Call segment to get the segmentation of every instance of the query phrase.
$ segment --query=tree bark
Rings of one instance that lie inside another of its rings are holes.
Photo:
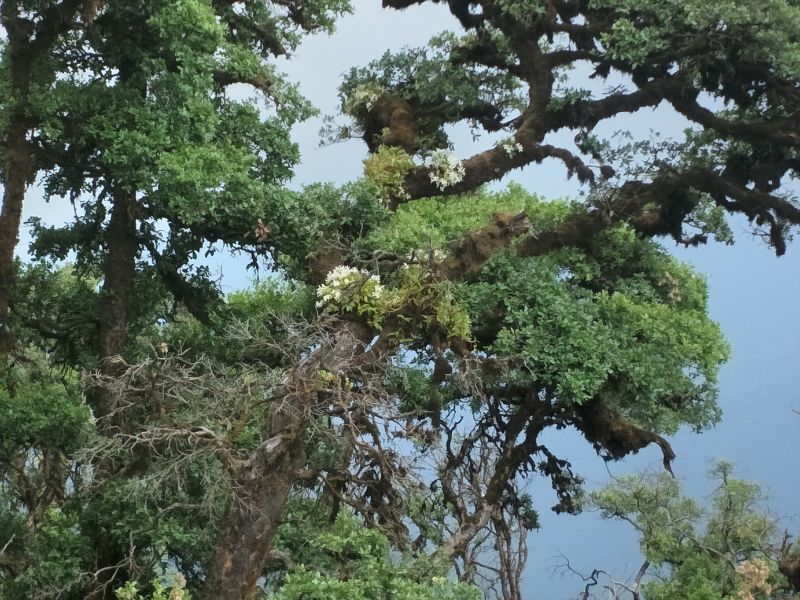
[[[4,172],[5,180],[2,209],[0,213],[0,354],[10,351],[14,343],[9,321],[9,307],[14,271],[14,251],[18,242],[20,224],[25,193],[35,174],[34,163],[27,140],[26,109],[30,85],[32,58],[28,37],[21,25],[16,3],[4,2],[2,6],[2,23],[8,35],[8,64],[10,79],[11,101],[14,105],[9,115],[9,123],[5,134],[6,150]]]
[[[14,340],[9,321],[9,312],[10,296],[15,275],[14,254],[18,241],[24,196],[28,186],[32,181],[35,171],[26,139],[27,129],[20,114],[12,114],[11,121],[6,139],[5,182],[2,209],[0,213],[0,353],[9,352],[14,345]]]
[[[15,342],[9,323],[10,296],[15,273],[13,257],[19,238],[19,231],[25,194],[36,175],[36,164],[27,136],[30,127],[28,111],[30,89],[35,63],[50,51],[57,38],[69,25],[81,5],[81,0],[67,0],[49,7],[41,12],[39,21],[34,24],[31,20],[21,17],[19,2],[7,0],[0,2],[0,22],[6,31],[8,67],[11,106],[7,128],[4,133],[6,150],[3,172],[5,181],[2,208],[0,212],[0,354],[10,352]],[[56,74],[50,73],[52,79]]]
[[[103,381],[119,376],[123,368],[121,358],[127,344],[131,302],[134,284],[135,264],[138,247],[135,212],[136,208],[135,192],[116,189],[112,192],[113,202],[111,217],[105,233],[106,255],[99,310],[99,368]],[[124,564],[126,556],[123,548],[103,536],[95,538],[95,562],[101,568],[86,597],[95,600],[105,600],[113,597],[112,582],[116,570],[106,568]],[[107,386],[101,384],[90,397],[97,420],[98,430],[105,435],[113,435],[123,424],[113,413],[114,408],[112,395]],[[119,470],[119,465],[106,461],[100,461],[96,466],[98,479],[103,479],[111,476]]]
[[[200,598],[204,600],[250,600],[256,596],[258,582],[269,559],[271,546],[293,486],[298,479],[306,461],[303,435],[316,406],[319,371],[323,369],[334,373],[345,371],[363,351],[370,337],[369,329],[361,323],[345,322],[332,338],[300,363],[286,378],[278,393],[264,429],[264,441],[243,467],[237,471],[212,556],[206,568],[206,579]]]
[[[127,342],[128,334],[127,329],[130,316],[131,300],[134,285],[135,263],[138,247],[135,212],[136,208],[135,192],[125,190],[115,189],[113,193],[113,206],[110,221],[105,233],[106,257],[99,309],[99,366],[102,376],[112,378],[118,376],[120,372],[119,358],[123,353]],[[111,400],[107,391],[101,386],[95,402],[94,409],[102,430],[112,424],[105,421],[112,411]]]
[[[212,557],[207,569],[207,576],[200,600],[241,600],[255,597],[258,581],[266,564],[275,534],[299,471],[305,463],[305,452],[302,433],[306,427],[299,410],[309,403],[307,398],[296,398],[287,409],[279,408],[269,420],[273,443],[258,451],[237,478],[236,487],[241,486],[241,491],[234,489],[222,522],[223,527],[217,539]]]

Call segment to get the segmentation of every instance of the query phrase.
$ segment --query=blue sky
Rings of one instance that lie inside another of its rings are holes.
[[[720,458],[734,459],[739,476],[761,483],[768,496],[768,505],[783,527],[800,532],[797,498],[800,494],[800,416],[792,411],[800,409],[800,263],[800,243],[793,244],[780,260],[760,240],[752,239],[743,220],[732,221],[737,242],[732,248],[716,244],[696,249],[675,249],[675,253],[709,277],[711,316],[720,323],[733,349],[732,360],[722,369],[720,402],[725,414],[718,428],[699,436],[683,431],[671,440],[678,455],[674,471],[691,492],[701,497],[711,492],[705,476],[713,461]],[[281,67],[323,113],[335,113],[337,101],[336,90],[342,74],[351,66],[364,64],[389,49],[424,44],[432,34],[454,26],[444,6],[415,6],[402,12],[382,10],[377,1],[355,0],[355,14],[342,19],[335,35],[307,39],[290,61],[282,61]],[[595,567],[608,569],[622,580],[636,571],[640,565],[634,532],[624,524],[602,522],[592,513],[576,517],[552,515],[546,508],[555,502],[548,484],[534,484],[535,501],[542,512],[543,528],[529,538],[530,556],[526,579],[528,598],[574,598],[580,587],[578,579],[552,577],[549,570],[560,551],[577,567],[589,571]],[[329,181],[341,183],[359,177],[366,148],[359,140],[318,148],[319,119],[299,126],[295,135],[304,155],[294,183]],[[568,430],[548,435],[546,440],[560,454],[570,459],[592,488],[608,482],[609,474],[620,475],[660,465],[659,449],[647,449],[633,459],[611,465],[605,465],[575,433]],[[513,173],[510,178],[549,198],[577,194],[577,182],[569,181],[561,164],[548,162]],[[624,128],[644,135],[651,129],[678,136],[686,124],[672,112],[661,108],[622,118],[604,128],[605,133]],[[247,286],[250,276],[244,269],[246,258],[216,256],[211,263],[228,291]],[[45,204],[34,190],[26,203],[25,216],[44,216],[46,222],[57,223],[72,215],[67,201]],[[477,149],[466,131],[454,131],[455,153],[463,158]],[[30,238],[23,232],[23,249]]]

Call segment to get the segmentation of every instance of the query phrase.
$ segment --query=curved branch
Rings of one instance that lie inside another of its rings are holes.
[[[564,105],[555,109],[548,109],[546,116],[550,131],[555,131],[562,128],[576,129],[581,128],[591,129],[601,121],[618,115],[622,113],[633,113],[643,108],[658,106],[680,81],[674,76],[654,80],[643,85],[633,92],[611,94],[601,99],[593,100],[579,100]]]
[[[222,87],[235,84],[244,84],[249,85],[265,94],[266,96],[273,97],[274,93],[273,81],[268,77],[266,73],[258,73],[253,75],[247,76],[232,73],[222,70],[215,70],[213,74],[214,82],[218,85]]]
[[[605,460],[619,460],[630,454],[638,453],[642,449],[651,444],[656,444],[661,448],[664,468],[674,476],[671,466],[676,456],[669,443],[660,435],[643,429],[611,410],[599,396],[594,399],[578,407],[576,411],[576,425],[585,437]]]
[[[779,122],[761,121],[734,121],[717,116],[714,112],[702,106],[694,99],[681,94],[669,94],[667,99],[677,111],[690,120],[724,135],[738,137],[752,142],[761,143],[767,140],[777,144],[792,147],[800,147],[800,128],[798,128],[798,114]]]
[[[595,176],[593,171],[577,156],[565,149],[550,145],[533,143],[523,139],[524,125],[520,129],[516,137],[523,149],[519,152],[510,154],[501,147],[494,147],[477,154],[463,161],[464,176],[461,181],[443,190],[432,181],[430,167],[418,167],[409,173],[403,185],[403,195],[394,197],[391,202],[393,207],[419,198],[430,197],[447,196],[471,191],[484,184],[501,178],[510,171],[534,163],[540,163],[547,158],[556,158],[564,162],[570,175],[576,174],[581,182],[593,181]]]
[[[143,244],[148,251],[154,261],[156,270],[164,284],[178,301],[182,303],[189,313],[201,323],[208,326],[211,322],[208,299],[202,297],[202,292],[183,277],[176,266],[170,262],[168,258],[159,253],[152,240],[143,240]]]

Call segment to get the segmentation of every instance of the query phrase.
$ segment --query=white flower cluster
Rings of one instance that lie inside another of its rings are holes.
[[[432,181],[441,191],[463,180],[465,173],[465,169],[463,163],[447,150],[440,149],[435,151],[426,159],[426,164],[430,169],[429,176]]]
[[[317,291],[318,299],[316,306],[319,308],[327,304],[338,304],[348,297],[344,295],[349,292],[351,296],[350,300],[355,303],[364,302],[373,302],[379,300],[383,294],[384,288],[380,283],[377,275],[372,275],[349,266],[339,265],[328,273],[324,283],[319,286]]]
[[[435,249],[421,250],[413,250],[405,254],[404,259],[408,262],[413,263],[428,262],[426,261],[441,262],[447,258],[447,253],[443,250],[436,248]]]
[[[371,110],[377,100],[379,99],[383,92],[381,88],[375,85],[368,85],[364,84],[357,87],[353,92],[351,96],[347,99],[345,108],[347,112],[352,112],[360,107],[365,107],[367,111]]]
[[[501,140],[499,144],[500,146],[509,157],[512,157],[516,154],[522,152],[523,148],[522,144],[516,141],[512,138],[506,138]]]

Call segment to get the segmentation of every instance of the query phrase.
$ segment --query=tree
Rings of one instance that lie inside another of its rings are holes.
[[[177,2],[107,3],[102,8],[94,1],[82,27],[70,20],[79,6],[22,5],[4,2],[7,28],[37,24],[49,36],[31,57],[24,46],[7,45],[8,77],[13,93],[2,109],[23,141],[26,165],[11,164],[6,170],[8,199],[3,204],[4,225],[0,309],[5,353],[13,343],[6,311],[11,295],[12,251],[15,244],[24,185],[42,170],[47,197],[67,196],[82,214],[72,226],[47,229],[35,222],[37,255],[63,259],[72,251],[82,277],[99,278],[103,285],[90,318],[98,330],[81,350],[88,363],[67,363],[74,368],[99,368],[109,379],[119,374],[118,359],[128,346],[128,333],[155,317],[149,303],[166,292],[207,324],[219,295],[206,271],[188,264],[205,245],[221,242],[237,247],[246,244],[254,256],[267,251],[265,240],[269,230],[261,219],[270,204],[280,204],[281,184],[288,177],[297,154],[288,134],[291,123],[310,114],[310,108],[265,60],[288,52],[299,39],[297,32],[329,28],[332,15],[346,6],[337,2],[314,5],[287,4],[285,15],[274,15],[258,2],[240,3]],[[39,335],[58,344],[73,345],[69,325],[55,314],[50,328],[22,309],[20,325],[41,329]],[[111,433],[125,429],[125,424],[114,421],[105,386],[98,386],[89,398],[100,429]],[[247,84],[276,103],[270,117],[261,116],[256,100],[234,100],[228,91],[233,84]],[[17,94],[14,66],[14,60],[41,61],[44,74]],[[119,549],[108,548],[98,562],[114,564],[120,558]],[[101,460],[95,467],[114,473],[120,467]]]
[[[617,518],[630,522],[640,533],[640,545],[646,560],[639,578],[650,569],[653,576],[641,586],[641,597],[648,599],[712,599],[735,598],[745,600],[791,598],[796,597],[797,568],[789,565],[796,559],[786,534],[781,544],[776,539],[775,522],[763,512],[759,487],[755,484],[732,478],[732,464],[722,462],[713,469],[711,475],[717,483],[708,510],[683,495],[676,480],[660,475],[633,476],[620,479],[603,489],[590,495],[588,503],[608,518]],[[618,585],[616,597],[640,598],[638,590]],[[589,598],[591,585],[586,588],[585,598]]]
[[[2,84],[4,100],[2,125],[3,129],[3,202],[0,214],[0,238],[3,242],[0,248],[0,352],[7,352],[13,344],[13,337],[8,321],[9,299],[14,271],[13,254],[17,243],[24,198],[28,186],[33,180],[37,172],[36,163],[27,134],[42,123],[30,111],[31,89],[40,86],[46,87],[54,81],[56,73],[49,59],[58,39],[73,27],[82,7],[85,19],[90,22],[99,3],[95,1],[66,0],[59,3],[27,3],[8,1],[0,3],[0,21],[8,39],[3,46],[4,75]],[[41,4],[34,7],[28,4]]]
[[[539,470],[552,479],[561,499],[557,510],[574,511],[579,481],[566,462],[538,443],[540,431],[569,422],[583,426],[588,439],[612,458],[655,441],[671,456],[667,441],[636,423],[668,431],[686,420],[701,428],[717,417],[712,379],[726,352],[719,331],[704,315],[705,287],[702,279],[626,227],[607,232],[595,257],[571,250],[541,258],[518,259],[510,250],[496,253],[472,282],[457,284],[441,274],[463,272],[477,251],[501,242],[506,217],[524,212],[546,229],[575,209],[566,203],[544,203],[517,187],[506,192],[474,196],[453,204],[432,200],[405,206],[362,240],[364,254],[401,257],[406,266],[380,284],[357,269],[340,268],[315,292],[307,286],[278,286],[228,300],[229,312],[250,322],[203,359],[199,354],[207,328],[187,317],[138,338],[145,344],[131,350],[131,359],[142,357],[107,384],[111,404],[126,430],[84,443],[91,455],[127,467],[98,491],[80,485],[73,497],[83,533],[98,531],[117,546],[137,548],[120,559],[124,569],[135,566],[147,582],[162,559],[178,562],[192,590],[202,583],[190,574],[206,569],[208,551],[232,548],[211,540],[230,517],[219,514],[225,503],[246,518],[255,502],[242,495],[248,469],[267,468],[251,458],[272,439],[262,432],[277,407],[295,409],[282,394],[304,388],[316,401],[302,412],[304,452],[283,457],[297,464],[290,478],[270,470],[259,477],[269,484],[281,476],[327,500],[330,515],[352,510],[386,533],[398,548],[419,551],[433,544],[439,558],[458,557],[463,578],[475,581],[486,543],[484,528],[502,540],[536,526],[536,516],[529,500],[517,490],[505,469]],[[446,340],[476,336],[471,327],[493,311],[503,315],[494,327],[493,360],[487,361],[418,345],[415,337],[424,331]],[[359,360],[339,349],[341,309],[380,324],[388,336]],[[64,301],[43,301],[48,290],[39,272],[21,277],[40,290],[25,297],[58,312]],[[437,458],[437,480],[425,486],[411,466],[422,457]],[[588,406],[564,418],[563,396],[581,398]],[[452,255],[434,268],[449,239],[465,239]],[[403,457],[390,440],[406,438],[417,446]],[[437,382],[436,363],[453,361],[453,372]],[[625,404],[625,381],[642,401],[640,407]],[[533,377],[524,361],[537,366],[538,392],[530,396]],[[296,359],[310,348],[333,348],[326,354],[316,351],[297,366]],[[687,375],[686,364],[695,364],[702,382]],[[620,271],[619,254],[637,258]],[[458,415],[470,414],[471,427],[458,424]],[[608,388],[607,373],[613,373],[619,388]],[[658,349],[662,359],[655,363],[648,348]],[[593,397],[604,387],[608,394],[602,401]],[[282,505],[273,534],[285,518]],[[465,234],[488,221],[479,234]],[[525,404],[514,401],[517,393],[525,394]],[[323,303],[315,317],[314,300]],[[664,394],[672,400],[660,409]],[[396,356],[389,365],[381,355]],[[593,287],[600,276],[606,285]]]
[[[725,212],[746,214],[779,255],[800,213],[785,184],[798,173],[798,8],[791,0],[749,3],[582,1],[448,3],[464,34],[440,36],[429,49],[400,52],[349,74],[342,87],[342,108],[352,121],[339,135],[361,135],[370,151],[363,180],[340,189],[320,184],[295,192],[283,188],[295,157],[287,129],[307,108],[269,69],[267,60],[297,42],[291,28],[325,29],[343,3],[286,2],[268,10],[261,2],[179,2],[105,3],[90,25],[76,32],[55,55],[60,77],[25,107],[46,122],[32,137],[50,195],[69,195],[82,204],[83,216],[67,229],[37,228],[36,252],[63,260],[74,249],[78,281],[52,285],[53,272],[22,269],[20,278],[52,301],[39,308],[18,284],[10,324],[34,347],[70,352],[48,357],[70,369],[100,368],[87,397],[98,420],[82,454],[59,448],[68,465],[81,455],[93,466],[89,485],[78,488],[63,476],[51,518],[73,518],[58,531],[77,532],[70,566],[99,598],[124,579],[151,578],[163,561],[177,563],[200,598],[251,598],[256,594],[292,497],[306,493],[325,499],[334,521],[341,511],[358,515],[406,552],[432,551],[436,559],[454,562],[463,581],[480,581],[488,543],[500,552],[501,597],[520,597],[516,535],[536,525],[536,514],[519,482],[537,472],[551,479],[560,499],[556,511],[576,511],[581,479],[539,437],[546,428],[576,427],[604,459],[616,460],[656,443],[669,470],[675,454],[665,437],[684,423],[701,430],[716,420],[715,377],[727,347],[707,315],[705,283],[651,240],[659,235],[697,246],[711,235],[728,240]],[[225,304],[204,273],[188,266],[205,244],[218,241],[270,256],[284,283]],[[582,202],[547,202],[517,187],[492,194],[479,186],[544,158],[555,158],[587,185]],[[598,125],[620,114],[667,103],[695,124],[682,140],[635,140],[615,146],[595,134]],[[502,139],[463,162],[447,151],[446,126],[465,122]],[[253,106],[233,101],[224,90],[240,80],[278,97],[280,106],[265,121]],[[94,305],[97,333],[79,341],[60,326],[62,315],[28,318],[57,307],[68,315]],[[569,87],[568,68],[587,64],[594,79],[625,82],[605,93]],[[30,514],[19,487],[6,474],[11,517]],[[547,135],[564,128],[576,131],[574,149],[548,144]],[[12,586],[28,575],[31,565],[24,561],[5,573]],[[24,457],[42,441],[24,438],[9,453]],[[415,468],[415,453],[433,461],[429,482]],[[201,348],[230,329],[221,346],[202,356]],[[35,538],[45,533],[36,521],[26,532]],[[163,307],[164,296],[178,299],[179,307]],[[72,293],[88,302],[63,305]],[[418,3],[386,1],[394,9]]]

